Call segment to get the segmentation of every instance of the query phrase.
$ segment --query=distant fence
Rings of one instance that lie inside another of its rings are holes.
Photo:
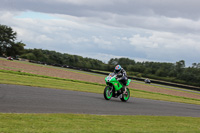
[[[153,80],[151,80],[151,83],[159,84],[169,86],[177,87],[193,90],[200,91],[200,88],[198,87],[186,85],[173,83],[161,81]],[[144,83],[145,78],[130,77],[127,78],[139,81],[143,81]],[[94,71],[90,70],[89,72],[101,74],[106,75],[110,74],[109,73]]]
[[[60,67],[72,69],[84,71],[94,73],[105,75],[108,75],[109,73],[97,71],[91,70],[86,68],[82,68],[65,65],[55,64],[48,64],[38,61],[31,61],[31,60],[28,62],[36,63],[40,64],[49,65]],[[200,91],[200,87],[191,86],[187,85],[174,83],[162,81],[155,80],[151,79],[151,83],[159,84],[168,86],[179,87],[181,88],[193,90]],[[133,77],[129,77],[127,78],[131,79],[144,82],[145,79],[143,78]]]

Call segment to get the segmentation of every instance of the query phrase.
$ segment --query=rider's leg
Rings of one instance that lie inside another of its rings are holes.
[[[126,84],[123,84],[122,91],[123,94],[126,94]]]
[[[120,83],[122,85],[121,92],[122,94],[124,91],[124,84],[121,80]]]
[[[122,85],[123,86],[121,90],[123,94],[124,93],[125,94],[126,93],[126,89],[127,79],[125,76],[123,79],[119,81]]]
[[[122,85],[121,91],[124,95],[126,92],[126,82],[125,81],[121,82]]]
[[[127,80],[124,80],[124,86],[123,84],[124,89],[123,93],[126,94],[126,88]]]

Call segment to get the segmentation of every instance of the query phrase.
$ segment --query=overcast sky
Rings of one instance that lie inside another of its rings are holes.
[[[10,26],[18,33],[17,38],[24,43],[27,44],[26,48],[39,48],[58,51],[56,52],[74,54],[101,60],[106,63],[112,58],[127,57],[139,61],[148,61],[169,62],[174,63],[180,60],[185,60],[186,64],[191,66],[194,63],[200,63],[200,0],[0,0],[0,24]]]

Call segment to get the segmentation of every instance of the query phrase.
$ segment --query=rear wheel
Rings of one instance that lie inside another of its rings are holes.
[[[120,97],[121,101],[125,102],[128,101],[128,100],[130,96],[130,91],[127,87],[126,89],[126,93],[124,94],[122,94],[122,98],[121,99]]]
[[[112,96],[113,93],[110,86],[106,86],[104,90],[104,97],[106,100],[110,100]]]

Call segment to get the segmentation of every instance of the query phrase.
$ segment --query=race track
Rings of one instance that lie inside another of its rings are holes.
[[[11,85],[0,84],[0,112],[5,113],[70,113],[87,114],[110,115],[143,115],[166,116],[185,116],[200,117],[200,106],[198,105],[169,102],[153,100],[136,98],[130,98],[127,103],[123,102],[118,98],[113,98],[108,101],[104,99],[103,94],[98,94],[65,90],[42,88],[25,86]],[[101,91],[103,92],[104,87]]]

